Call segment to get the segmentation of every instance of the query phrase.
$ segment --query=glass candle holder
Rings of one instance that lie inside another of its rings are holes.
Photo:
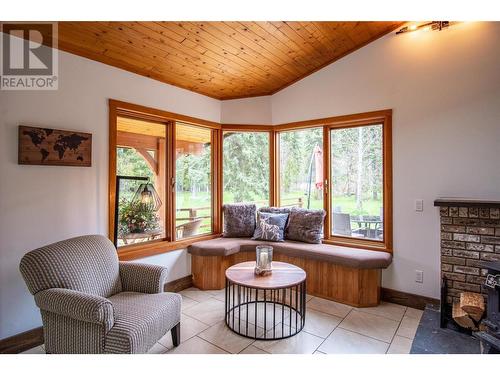
[[[272,267],[273,247],[264,245],[265,246],[256,246],[256,262],[255,273],[258,275],[264,275],[272,272]]]

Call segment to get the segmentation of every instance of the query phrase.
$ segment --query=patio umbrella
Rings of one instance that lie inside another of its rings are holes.
[[[315,179],[315,185],[316,189],[323,189],[323,167],[322,150],[319,145],[315,145],[311,157],[309,168],[309,175],[308,192],[307,208],[310,208],[311,189],[313,174],[313,163],[314,161]]]
[[[317,145],[316,145],[313,152],[314,153],[315,173],[315,183],[316,189],[322,189],[324,181],[323,176],[323,152],[321,148]]]

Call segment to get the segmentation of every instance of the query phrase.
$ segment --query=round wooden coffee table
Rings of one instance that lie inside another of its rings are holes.
[[[273,340],[287,338],[293,336],[301,331],[305,323],[306,303],[306,272],[299,267],[283,262],[272,262],[272,273],[264,276],[257,276],[254,272],[255,262],[250,261],[237,264],[226,269],[225,306],[225,322],[229,329],[240,335],[259,340]]]

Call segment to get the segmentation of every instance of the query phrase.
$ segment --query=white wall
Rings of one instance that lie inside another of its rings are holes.
[[[221,122],[227,124],[241,124],[264,125],[269,125],[272,123],[271,100],[271,96],[263,96],[261,97],[257,97],[244,99],[226,100],[221,102]]]
[[[72,55],[60,51],[59,70],[59,90],[52,92],[10,92],[0,91],[0,306],[0,339],[41,325],[39,312],[18,271],[19,261],[26,252],[37,247],[74,236],[92,233],[107,233],[108,136],[108,98],[116,99],[219,122],[221,110],[219,101],[115,68]],[[17,128],[18,124],[25,124],[89,132],[93,134],[92,168],[38,166],[23,166],[17,164]],[[186,251],[177,251],[145,259],[145,261],[165,265],[170,269],[169,281],[190,274],[190,261]]]
[[[272,96],[273,124],[392,108],[393,112],[394,261],[392,266],[383,273],[383,287],[439,298],[440,257],[438,209],[433,207],[433,200],[442,196],[460,196],[500,200],[500,23],[466,23],[455,25],[446,31],[398,35],[390,34],[332,64]],[[413,210],[414,199],[424,199],[425,211],[419,214]],[[424,284],[415,284],[415,270],[424,270]]]

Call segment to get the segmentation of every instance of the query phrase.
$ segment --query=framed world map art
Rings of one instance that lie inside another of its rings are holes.
[[[19,125],[18,164],[43,165],[76,166],[91,167],[92,134],[79,132],[24,126]]]

